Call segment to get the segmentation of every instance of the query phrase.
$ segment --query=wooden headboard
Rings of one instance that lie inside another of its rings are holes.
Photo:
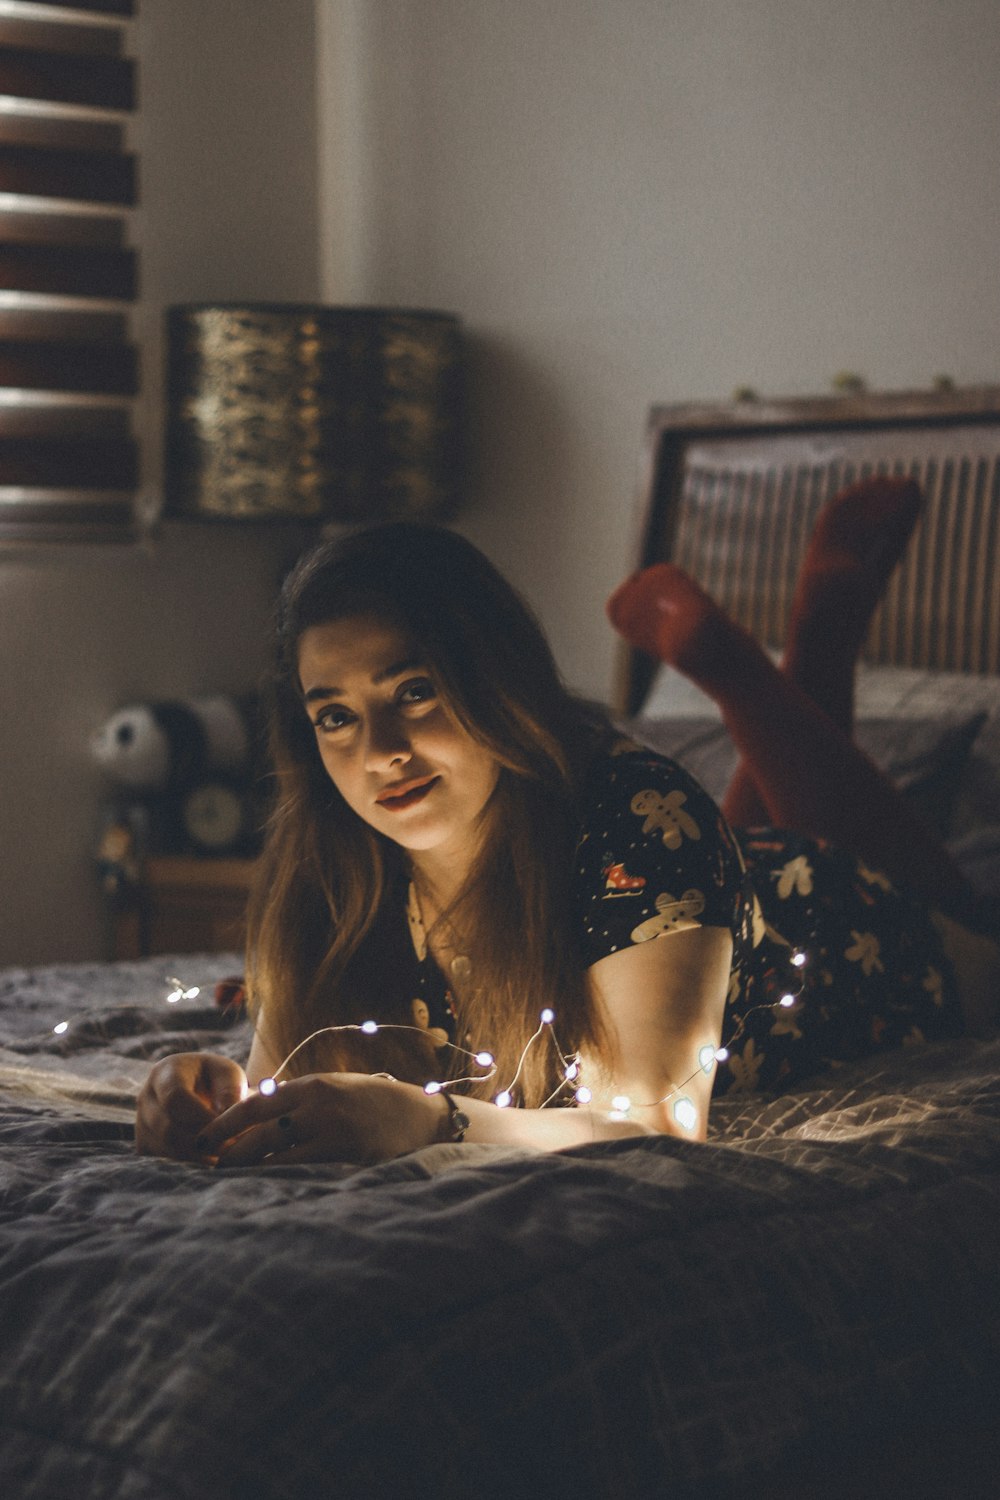
[[[913,476],[925,490],[925,512],[874,620],[864,656],[870,661],[984,673],[1000,672],[1000,386],[956,390],[732,403],[724,405],[653,406],[649,415],[634,568],[669,558],[683,567],[766,646],[781,646],[795,580],[814,518],[825,501],[844,486],[873,473]],[[642,653],[623,647],[618,658],[613,705],[623,715],[640,711],[657,664]]]

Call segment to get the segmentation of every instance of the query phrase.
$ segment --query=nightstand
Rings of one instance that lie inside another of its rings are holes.
[[[123,960],[163,953],[217,952],[242,949],[245,936],[245,909],[254,866],[251,859],[226,858],[221,859],[180,856],[159,856],[146,859],[141,879],[115,909],[113,921],[114,958]]]

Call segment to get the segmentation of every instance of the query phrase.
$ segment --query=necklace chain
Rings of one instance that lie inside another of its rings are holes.
[[[445,941],[440,948],[440,957],[444,960],[453,979],[460,984],[471,977],[473,970],[471,959],[461,949],[461,940],[446,911],[438,913],[429,926],[426,920],[423,903],[418,883],[414,876],[409,884],[414,899],[411,908],[411,919],[416,916],[420,943],[423,953],[418,950],[418,958],[424,961],[429,957],[437,958],[431,943],[431,934],[440,923],[445,930]]]

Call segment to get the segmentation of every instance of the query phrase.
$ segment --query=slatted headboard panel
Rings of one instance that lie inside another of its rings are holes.
[[[796,576],[815,516],[827,499],[852,481],[876,473],[913,476],[925,491],[925,512],[874,621],[865,654],[872,661],[984,673],[1000,672],[1000,387],[973,390],[706,407],[655,407],[650,415],[635,567],[668,558],[679,563],[764,644],[781,646]],[[614,702],[621,713],[639,711],[656,667],[643,654],[622,649]]]

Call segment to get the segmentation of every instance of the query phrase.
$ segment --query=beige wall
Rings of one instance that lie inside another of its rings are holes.
[[[244,689],[260,671],[264,615],[289,544],[287,537],[172,526],[145,550],[101,548],[0,556],[0,767],[0,965],[98,957],[105,952],[104,916],[91,863],[102,787],[87,758],[87,737],[117,706],[140,699]],[[315,192],[315,107],[312,0],[141,0],[143,243],[146,363],[152,455],[157,458],[162,308],[170,302],[218,298],[314,298],[317,292]]]
[[[319,85],[325,172],[346,171],[357,219],[348,229],[324,219],[323,268],[328,295],[439,306],[463,313],[473,342],[475,393],[473,505],[461,524],[527,592],[543,616],[569,680],[594,694],[607,692],[613,647],[599,605],[626,565],[630,517],[645,410],[653,400],[723,399],[744,383],[770,394],[821,393],[838,370],[859,370],[878,388],[920,387],[944,370],[963,383],[998,379],[1000,146],[1000,7],[993,0],[509,0],[318,0],[319,21],[353,51],[350,129],[337,112],[344,89],[330,61]]]
[[[644,412],[651,400],[725,397],[739,383],[773,394],[822,391],[838,369],[858,369],[880,388],[922,385],[942,370],[962,381],[996,380],[998,312],[1000,7],[989,0],[550,0],[141,0],[149,418],[159,418],[159,313],[169,301],[246,297],[399,302],[458,310],[468,321],[473,360],[473,475],[464,527],[524,589],[547,624],[568,679],[594,694],[607,690],[613,646],[598,604],[624,570]],[[92,957],[103,950],[102,916],[89,861],[100,788],[85,755],[89,731],[125,700],[242,687],[257,671],[262,615],[281,561],[279,539],[174,528],[146,554],[101,552],[0,560],[0,765],[0,964]]]

